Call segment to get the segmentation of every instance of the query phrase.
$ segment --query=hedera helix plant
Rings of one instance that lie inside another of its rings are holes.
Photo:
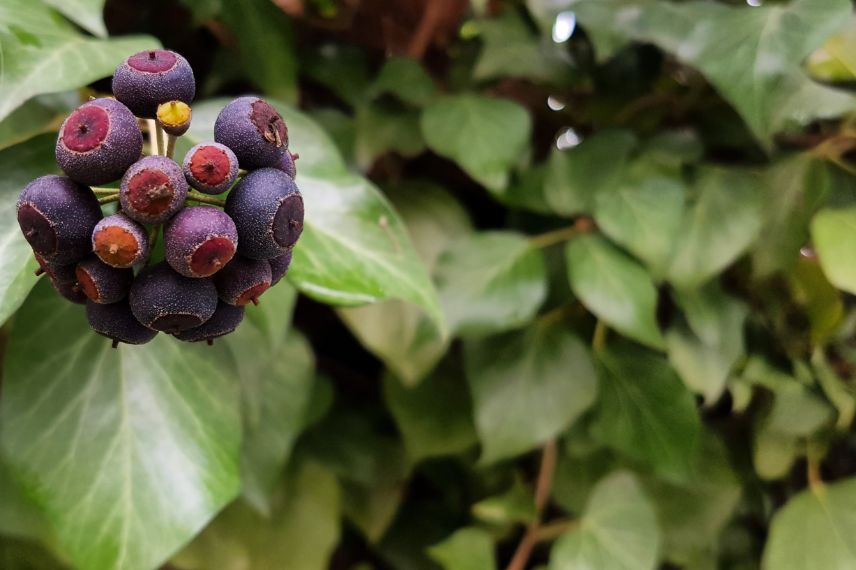
[[[856,289],[853,97],[856,39],[851,1],[498,0],[282,1],[149,3],[110,0],[106,28],[100,1],[5,0],[0,3],[0,298],[0,569],[219,570],[547,569],[552,570],[804,570],[856,568],[853,306]],[[292,261],[267,262],[297,231],[271,213],[296,175],[289,145],[300,145],[300,185],[307,215]],[[18,224],[18,198],[30,182],[47,175],[58,201],[24,210],[25,233]],[[91,331],[90,322],[152,336],[148,323],[167,330],[143,345],[117,347]],[[177,69],[179,78],[142,91],[123,60],[138,52],[137,67]],[[243,313],[243,322],[213,348],[172,338],[225,331]],[[249,209],[278,225],[280,232],[250,231]],[[197,75],[193,94],[184,61],[162,49],[161,42],[187,55]],[[160,36],[110,36],[131,21]],[[219,309],[201,326],[178,331],[211,307],[213,285]],[[28,231],[43,251],[46,276],[37,277]],[[250,183],[261,202],[228,206]],[[261,286],[288,267],[286,277],[252,306]],[[73,299],[87,295],[90,314],[56,294],[50,282]],[[240,97],[258,91],[270,107]],[[114,158],[90,159],[102,148]]]

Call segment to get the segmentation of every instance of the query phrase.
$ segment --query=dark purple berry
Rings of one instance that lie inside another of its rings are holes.
[[[69,301],[76,304],[85,304],[87,301],[87,297],[79,287],[76,282],[66,282],[51,278],[51,283],[56,292],[64,298]]]
[[[286,275],[292,260],[293,248],[289,248],[287,253],[269,260],[272,274],[272,279],[271,286],[275,285]]]
[[[149,254],[149,243],[146,229],[140,224],[132,220],[122,213],[117,213],[101,220],[95,227],[92,234],[92,247],[96,255],[106,264],[118,268],[129,268],[146,260]]]
[[[227,147],[218,143],[209,142],[199,144],[190,149],[186,155],[183,164],[183,169],[185,177],[190,186],[204,193],[214,195],[223,193],[231,187],[238,175],[238,161],[234,153]]]
[[[207,341],[210,345],[214,339],[231,333],[239,326],[244,317],[245,310],[243,306],[233,306],[220,301],[214,314],[210,319],[200,326],[177,334],[176,338],[182,341],[192,342]]]
[[[201,325],[211,318],[217,306],[217,291],[213,283],[208,279],[194,279],[183,276],[173,271],[165,262],[142,270],[133,283],[129,297],[131,310],[139,322],[149,328],[171,334],[175,334]]]
[[[294,179],[297,174],[296,161],[299,157],[299,155],[289,151],[285,153],[274,167],[280,169]]]
[[[127,299],[113,304],[100,304],[90,301],[86,303],[86,314],[90,327],[99,334],[113,340],[115,348],[120,342],[135,345],[145,344],[150,341],[157,335],[157,331],[145,327],[133,316]]]
[[[285,254],[288,248],[294,245],[303,230],[304,210],[303,199],[292,178],[280,170],[269,168],[265,168],[248,173],[236,186],[229,195],[226,202],[225,211],[234,220],[239,236],[238,251],[244,256],[255,259],[268,259]]]
[[[108,183],[119,179],[128,167],[141,157],[143,141],[137,120],[128,108],[116,100],[103,98],[89,101],[78,108],[67,117],[60,128],[55,154],[57,163],[68,176],[75,180],[88,185],[98,185]]]
[[[124,213],[138,222],[153,224],[163,223],[174,215],[184,204],[188,191],[188,187],[181,168],[172,160],[164,156],[147,156],[133,164],[122,178],[120,190],[120,203]]]
[[[248,169],[276,166],[288,148],[288,134],[285,122],[276,110],[265,101],[257,97],[247,96],[235,99],[222,109],[216,120],[214,130],[216,141],[229,147],[236,155],[242,168]]]
[[[237,255],[225,268],[215,275],[214,280],[220,299],[230,305],[243,306],[251,302],[257,305],[259,297],[271,286],[271,267],[267,261],[250,259]]]
[[[238,241],[238,235],[233,220],[221,210],[208,206],[194,206],[183,209],[166,224],[164,231],[165,259],[175,271],[187,277],[199,278],[211,276],[227,265],[235,254]]]
[[[114,96],[128,107],[138,117],[155,118],[158,106],[162,103],[176,100],[191,104],[195,95],[195,81],[192,69],[184,57],[174,52],[166,50],[143,51],[131,56],[118,66],[113,76],[112,87]]]
[[[91,301],[101,304],[109,304],[118,302],[126,297],[130,289],[134,277],[132,269],[121,269],[109,266],[101,261],[98,257],[93,254],[77,264],[75,275],[79,288]]]
[[[102,217],[102,213],[96,197],[89,188],[66,177],[50,175],[38,178],[26,186],[19,197],[17,204],[17,219],[25,238],[35,252],[51,263],[62,264],[70,264],[78,261],[91,251],[91,237],[93,228]]]

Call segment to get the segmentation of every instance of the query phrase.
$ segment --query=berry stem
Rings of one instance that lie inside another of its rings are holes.
[[[102,205],[114,202],[118,202],[119,200],[119,195],[120,194],[116,193],[111,195],[100,198],[98,201],[99,204]]]
[[[157,243],[161,228],[161,224],[153,225],[149,230],[148,238],[149,244],[149,250],[152,251]]]
[[[166,156],[167,154],[167,136],[161,125],[156,121],[155,122],[158,144],[160,150],[160,154]]]
[[[192,201],[218,206],[222,207],[225,206],[225,200],[220,199],[211,197],[200,193],[191,191],[188,194],[186,199]]]
[[[148,119],[147,122],[148,126],[148,130],[150,151],[150,155],[154,156],[159,154],[159,138],[158,136],[159,132],[159,128],[156,123],[155,119]]]
[[[112,188],[92,187],[91,190],[97,195],[112,195],[118,193],[119,190],[116,188]]]
[[[166,134],[167,141],[166,144],[166,157],[173,158],[177,137],[170,134]]]

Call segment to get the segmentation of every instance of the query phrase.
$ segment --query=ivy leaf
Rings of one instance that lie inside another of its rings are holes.
[[[527,152],[532,129],[531,119],[525,108],[509,100],[495,99],[473,94],[465,94],[443,97],[432,102],[423,112],[421,122],[422,132],[428,147],[438,154],[454,161],[473,178],[492,191],[499,192],[507,186],[511,169]]]
[[[338,150],[322,129],[304,114],[279,101],[271,101],[283,115],[289,126],[290,143],[293,150],[301,153],[297,182],[302,192],[306,210],[305,228],[299,246],[295,248],[293,263],[287,278],[302,292],[322,302],[351,306],[395,298],[410,302],[420,307],[434,322],[438,329],[443,329],[443,319],[434,287],[410,240],[398,215],[381,193],[366,179],[348,172]],[[228,100],[216,99],[193,105],[194,119],[187,140],[193,143],[213,139],[213,125],[218,113]]]
[[[735,261],[755,240],[761,228],[762,213],[760,199],[755,180],[748,174],[733,170],[708,170],[702,174],[696,185],[697,200],[687,212],[680,231],[681,238],[669,269],[669,279],[677,288],[688,289],[699,287]]]
[[[105,26],[102,14],[104,8],[105,0],[40,0],[52,7],[60,12],[68,18],[93,34],[99,37],[103,38],[107,36],[107,30]]]
[[[612,130],[598,133],[577,146],[567,150],[554,150],[549,161],[544,187],[545,198],[554,213],[565,216],[593,213],[595,204],[595,196],[603,189],[610,188],[619,178],[630,153],[637,144],[635,136],[627,131]]]
[[[293,30],[290,21],[276,5],[266,0],[245,0],[239,3],[229,2],[222,2],[222,21],[233,33],[242,64],[242,69],[257,86],[270,96],[282,98],[290,102],[297,101],[297,61]]]
[[[22,235],[17,220],[16,205],[19,194],[26,184],[39,176],[59,172],[53,157],[55,145],[55,137],[51,135],[44,135],[0,152],[0,171],[3,175],[0,179],[0,264],[0,323],[5,322],[18,308],[24,301],[37,280],[34,272],[37,267],[31,248]]]
[[[366,348],[380,358],[406,386],[414,386],[435,366],[446,350],[449,341],[430,319],[415,306],[395,300],[356,308],[342,308],[337,311],[344,322]],[[416,249],[429,271],[433,272],[437,259],[448,246],[473,231],[466,209],[449,193],[430,183],[411,181],[389,190],[389,197],[401,215]]]
[[[692,395],[662,357],[625,343],[608,349],[600,354],[598,367],[601,390],[592,432],[596,439],[628,457],[645,463],[666,478],[676,481],[685,480],[691,470],[701,423]]]
[[[473,505],[471,510],[474,516],[480,520],[492,525],[505,525],[513,523],[532,524],[537,520],[538,516],[537,510],[531,489],[523,483],[520,477],[515,477],[513,484],[509,489],[500,495],[489,497],[480,501]]]
[[[249,503],[263,513],[269,513],[269,499],[291,454],[291,450],[298,436],[306,426],[306,418],[311,402],[314,371],[314,360],[311,348],[299,332],[288,328],[297,292],[286,283],[281,283],[264,294],[263,300],[258,307],[248,307],[240,327],[222,340],[232,353],[237,365],[242,397],[243,440],[242,473],[243,493]]]
[[[657,567],[660,537],[655,511],[634,476],[627,472],[616,472],[600,482],[593,491],[579,524],[559,538],[553,546],[550,558],[549,570],[587,570],[593,568],[600,570],[653,570]]]
[[[733,366],[744,353],[743,327],[748,313],[746,305],[723,293],[717,284],[713,283],[699,290],[678,295],[678,302],[686,313],[685,320],[681,319],[669,329],[666,335],[667,350],[670,361],[688,387],[695,392],[703,395],[708,404],[715,402],[723,392]]]
[[[547,293],[546,270],[542,253],[524,236],[509,232],[482,232],[460,239],[440,257],[435,273],[442,306],[451,330],[469,336],[499,332],[523,326],[531,320],[545,299]]]
[[[568,277],[574,293],[590,311],[619,332],[654,348],[664,348],[664,340],[656,322],[657,291],[651,278],[642,266],[599,236],[591,234],[575,237],[566,247]]]
[[[465,364],[467,379],[474,402],[476,429],[483,447],[481,461],[485,464],[518,455],[537,447],[563,431],[594,403],[597,390],[597,381],[587,348],[577,337],[558,326],[537,322],[526,330],[469,342],[465,346]]]
[[[387,407],[394,418],[404,440],[409,458],[414,463],[424,458],[461,453],[478,443],[472,417],[472,403],[468,394],[464,389],[465,379],[456,366],[446,360],[429,376],[416,387],[407,387],[389,376],[384,381],[384,396]]]
[[[4,119],[16,108],[33,96],[75,89],[98,79],[109,76],[128,54],[160,47],[156,39],[146,36],[132,36],[102,40],[81,35],[76,28],[43,3],[24,0],[5,0],[0,6],[0,42],[3,46],[3,74],[0,78],[0,120]],[[70,10],[73,4],[61,3]]]
[[[329,567],[329,559],[339,539],[341,496],[335,476],[321,465],[310,461],[303,461],[288,472],[288,476],[275,494],[270,515],[266,517],[260,515],[241,500],[232,503],[190,544],[172,559],[171,564],[185,570],[231,568],[291,570],[323,570]]]
[[[478,25],[483,42],[483,46],[473,72],[473,78],[481,81],[509,77],[525,78],[544,83],[558,84],[567,83],[567,78],[571,69],[570,63],[553,44],[540,40],[538,36],[532,33],[527,25],[515,11],[510,10],[495,18],[480,21]]]
[[[45,512],[63,548],[78,567],[111,570],[157,567],[174,551],[196,534],[240,490],[239,467],[241,427],[231,360],[223,352],[182,344],[162,334],[146,346],[125,346],[112,350],[109,341],[89,330],[82,308],[68,303],[42,281],[21,310],[6,353],[3,372],[2,441],[9,463],[25,488]]]
[[[768,570],[813,570],[818,568],[843,569],[856,566],[856,522],[852,514],[856,508],[856,479],[848,479],[843,481],[808,489],[790,499],[786,505],[774,515],[771,525],[769,538],[763,555],[763,569]]]
[[[814,246],[817,252],[822,269],[831,283],[841,290],[851,293],[856,293],[856,258],[852,255],[856,244],[856,206],[838,209],[826,208],[818,212],[811,221],[811,234]]]
[[[652,164],[641,160],[618,182],[602,188],[595,195],[594,215],[599,228],[611,239],[644,261],[656,277],[661,277],[665,272],[672,253],[684,211],[686,188],[679,178],[658,173]]]
[[[4,149],[29,140],[37,135],[56,131],[64,117],[80,104],[80,95],[74,91],[38,96],[29,100],[10,114],[6,119],[0,122],[0,150]]]
[[[439,544],[432,546],[428,551],[430,556],[445,570],[488,570],[497,568],[493,542],[489,533],[483,529],[475,528],[464,528],[459,530]]]
[[[402,101],[418,107],[426,105],[434,96],[436,89],[432,78],[419,62],[413,59],[401,57],[391,57],[385,61],[372,86],[371,92],[375,96],[386,94],[392,94]]]
[[[834,117],[854,109],[853,97],[812,82],[801,69],[802,61],[827,38],[850,21],[852,7],[848,0],[821,2],[814,0],[798,0],[788,4],[757,7],[734,7],[721,4],[697,1],[677,4],[647,0],[578,0],[571,5],[583,27],[595,29],[606,45],[613,45],[616,35],[632,40],[652,43],[673,54],[680,60],[699,69],[727,100],[732,104],[761,143],[770,149],[773,135],[793,125],[803,125],[816,118]]]
[[[368,170],[376,159],[391,151],[406,157],[414,157],[421,153],[426,147],[419,130],[419,112],[408,109],[400,109],[375,103],[370,103],[357,109],[355,120],[356,135],[355,146],[355,156],[358,166],[363,170]]]

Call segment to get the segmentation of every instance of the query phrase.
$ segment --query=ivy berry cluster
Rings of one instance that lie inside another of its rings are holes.
[[[24,188],[17,203],[17,219],[24,236],[32,248],[40,267],[36,274],[46,274],[57,292],[71,302],[84,304],[91,329],[117,343],[144,344],[162,332],[188,342],[209,341],[235,331],[244,317],[245,305],[258,302],[259,296],[282,279],[289,267],[293,248],[303,229],[304,205],[295,181],[297,156],[288,151],[288,128],[277,110],[259,97],[239,97],[222,109],[215,123],[215,141],[199,143],[188,151],[181,166],[172,159],[176,140],[189,129],[196,87],[193,72],[185,57],[168,50],[135,53],[118,66],[111,82],[114,98],[95,98],[75,109],[61,125],[56,146],[56,161],[66,176],[49,175],[37,178]],[[141,122],[148,125],[150,154],[144,155]],[[118,210],[105,218],[101,207],[118,202]],[[162,233],[162,255],[154,249]],[[120,181],[118,188],[97,187]],[[229,191],[226,200],[214,197]]]

